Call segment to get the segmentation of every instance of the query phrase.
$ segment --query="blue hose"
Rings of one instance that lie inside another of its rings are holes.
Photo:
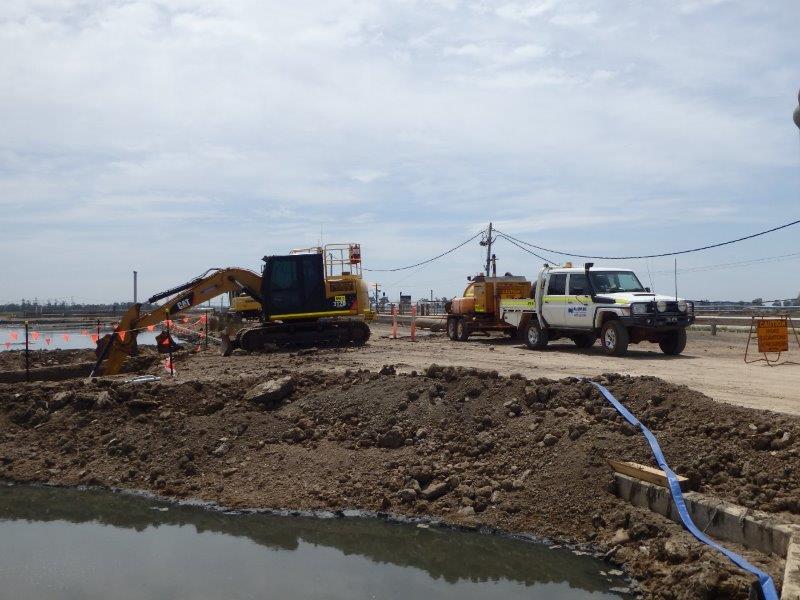
[[[677,509],[682,522],[686,529],[700,541],[720,552],[739,567],[749,572],[757,577],[764,600],[779,600],[778,594],[773,581],[769,575],[751,564],[741,556],[721,546],[699,530],[692,520],[687,510],[679,483],[676,475],[669,467],[657,440],[650,430],[642,423],[603,386],[593,381],[588,381],[598,389],[601,393],[630,424],[640,429],[647,440],[659,466],[666,475],[673,500]]]

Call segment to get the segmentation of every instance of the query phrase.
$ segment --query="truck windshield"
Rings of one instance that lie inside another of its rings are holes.
[[[603,271],[599,272],[590,272],[590,275],[594,289],[596,293],[638,292],[645,291],[640,282],[634,273],[630,271]]]

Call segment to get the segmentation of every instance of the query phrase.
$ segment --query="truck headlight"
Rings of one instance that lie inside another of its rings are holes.
[[[631,308],[632,314],[636,315],[640,315],[647,314],[647,304],[643,303],[632,303]]]
[[[684,300],[679,300],[677,304],[677,307],[680,312],[685,313],[687,310],[687,302]]]
[[[666,312],[667,306],[667,302],[663,300],[659,300],[656,305],[659,312]]]

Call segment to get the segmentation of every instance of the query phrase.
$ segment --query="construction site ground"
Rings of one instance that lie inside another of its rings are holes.
[[[749,407],[800,415],[800,364],[771,367],[764,362],[745,364],[743,360],[748,333],[720,331],[713,337],[709,331],[689,330],[686,351],[676,357],[665,356],[656,344],[644,343],[631,345],[627,356],[615,357],[604,354],[598,342],[590,349],[579,349],[569,340],[564,339],[554,342],[544,351],[531,351],[522,342],[494,333],[490,339],[475,335],[466,342],[451,342],[443,332],[422,331],[417,343],[410,344],[408,327],[402,323],[398,329],[399,341],[389,339],[391,326],[381,323],[372,325],[371,352],[348,355],[347,360],[364,368],[373,368],[392,363],[403,369],[418,369],[431,363],[466,366],[495,370],[503,374],[519,373],[529,377],[593,376],[608,372],[653,376],[700,391],[718,401]],[[790,352],[780,358],[800,363],[800,348],[790,346]],[[755,335],[749,349],[748,360],[759,359]]]
[[[599,552],[634,576],[645,599],[746,598],[752,578],[667,519],[615,497],[609,458],[655,466],[644,438],[620,417],[592,385],[571,376],[591,376],[607,385],[657,436],[672,467],[702,493],[769,513],[784,522],[800,522],[800,423],[797,404],[798,367],[745,366],[741,361],[745,336],[738,334],[691,334],[685,357],[669,358],[643,345],[624,358],[606,358],[599,349],[577,350],[569,343],[538,353],[502,337],[453,343],[440,333],[421,332],[419,342],[389,339],[389,327],[377,324],[366,347],[306,349],[221,357],[214,348],[202,352],[184,351],[175,356],[176,378],[169,377],[160,355],[143,347],[137,371],[162,377],[156,382],[130,383],[131,373],[92,380],[83,377],[58,380],[48,369],[37,382],[0,383],[0,479],[73,486],[83,485],[151,491],[170,499],[199,499],[228,507],[315,510],[357,509],[441,520],[450,525],[529,534]],[[44,351],[37,360],[53,369],[90,362],[92,351]],[[728,544],[782,583],[784,559]],[[20,352],[0,353],[0,371],[20,369]]]

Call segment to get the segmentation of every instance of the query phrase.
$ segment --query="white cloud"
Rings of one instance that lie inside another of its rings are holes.
[[[505,18],[522,21],[527,21],[541,16],[551,11],[556,4],[555,0],[537,0],[528,2],[514,2],[501,5],[496,9],[496,13],[500,16]]]
[[[582,13],[565,13],[554,15],[549,21],[554,24],[565,27],[582,27],[594,24],[598,21],[599,17],[597,13],[593,12],[586,12]]]
[[[365,169],[361,170],[353,171],[348,174],[350,178],[360,182],[361,183],[371,183],[387,175],[387,173],[380,171]]]
[[[584,0],[491,3],[429,2],[263,2],[256,0],[134,0],[122,3],[8,0],[0,11],[0,129],[0,206],[8,229],[0,250],[13,253],[24,242],[27,254],[0,269],[0,289],[45,295],[49,287],[84,289],[75,272],[111,238],[146,270],[163,271],[163,288],[174,282],[162,256],[177,243],[167,235],[150,242],[149,229],[180,222],[187,270],[201,270],[210,263],[255,261],[266,252],[315,243],[320,233],[364,242],[366,256],[385,267],[424,258],[466,238],[479,220],[493,218],[520,232],[561,241],[572,228],[598,246],[648,245],[664,235],[663,245],[690,235],[722,237],[732,224],[768,221],[793,210],[798,183],[796,133],[790,120],[796,86],[795,31],[800,6],[682,0],[654,11],[648,3]],[[462,283],[451,267],[475,260],[456,258],[429,272],[445,286]],[[595,224],[635,228],[622,236],[596,238]],[[56,261],[54,279],[39,276],[47,258]],[[115,293],[115,286],[94,281],[98,295]],[[235,231],[242,245],[226,244],[226,233]],[[104,267],[114,270],[114,257],[102,256]]]

